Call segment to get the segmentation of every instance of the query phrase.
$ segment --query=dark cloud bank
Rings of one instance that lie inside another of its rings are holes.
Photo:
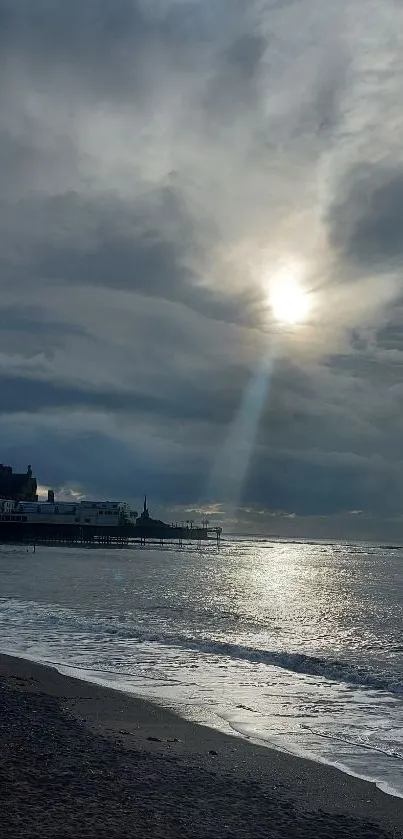
[[[295,535],[403,538],[402,417],[402,336],[403,162],[396,140],[402,62],[389,43],[402,15],[393,2],[385,1],[383,19],[360,20],[358,3],[305,0],[299,3],[175,0],[16,3],[0,0],[0,311],[1,459],[20,467],[32,461],[42,484],[104,497],[124,497],[137,503],[146,490],[157,512],[170,518],[184,518],[186,510],[209,509],[220,518],[229,504],[229,527]],[[261,359],[271,346],[274,360],[258,423],[246,429],[252,440],[248,469],[237,484],[212,480]],[[301,261],[313,304],[308,322],[286,330],[272,321],[264,283],[279,260]],[[365,63],[368,42],[377,43],[371,76]]]

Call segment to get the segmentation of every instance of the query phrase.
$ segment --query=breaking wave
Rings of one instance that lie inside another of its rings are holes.
[[[368,672],[342,661],[322,658],[305,654],[282,651],[274,651],[235,645],[215,641],[211,642],[198,641],[191,649],[198,649],[204,653],[214,654],[280,668],[302,675],[317,676],[333,681],[341,682],[368,689],[381,691],[396,694],[403,694],[403,684],[392,674],[379,675]]]
[[[114,615],[108,617],[104,615],[92,616],[78,615],[67,609],[54,610],[37,603],[22,603],[18,601],[0,601],[0,619],[2,613],[6,626],[29,625],[31,636],[38,632],[42,637],[58,635],[76,640],[80,638],[97,643],[114,638],[118,641],[136,644],[153,644],[221,659],[240,660],[259,665],[278,668],[301,675],[312,676],[365,689],[386,692],[390,694],[403,695],[403,681],[395,674],[385,672],[375,673],[346,661],[283,650],[275,650],[236,644],[214,638],[196,637],[190,633],[172,633],[161,621],[157,626],[146,628],[144,618],[136,625],[126,625]],[[152,624],[151,617],[148,623]]]

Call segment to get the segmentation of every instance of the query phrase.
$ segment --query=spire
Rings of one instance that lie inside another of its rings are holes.
[[[143,520],[149,518],[149,514],[147,506],[147,497],[145,494],[144,499],[143,512],[141,517]]]

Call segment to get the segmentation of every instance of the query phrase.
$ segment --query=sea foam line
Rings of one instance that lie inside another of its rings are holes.
[[[317,676],[331,681],[403,696],[403,684],[395,675],[388,673],[378,675],[343,661],[324,658],[313,655],[283,650],[272,650],[232,643],[206,637],[196,638],[192,635],[172,633],[165,631],[148,630],[143,627],[128,627],[100,618],[78,616],[68,610],[52,611],[40,604],[2,601],[8,635],[10,628],[10,618],[14,618],[15,625],[23,628],[26,623],[25,617],[27,614],[30,630],[40,629],[42,633],[48,629],[54,631],[56,627],[74,636],[85,634],[88,642],[88,636],[94,635],[98,645],[102,639],[101,635],[110,640],[111,636],[119,641],[130,641],[139,645],[145,643],[220,657],[232,660],[241,660],[256,664],[276,667],[291,672],[308,676]]]

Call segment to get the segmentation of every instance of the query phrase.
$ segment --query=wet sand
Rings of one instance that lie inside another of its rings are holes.
[[[0,836],[4,839],[92,837],[202,839],[253,839],[383,839],[403,836],[403,800],[382,793],[373,785],[348,776],[337,770],[280,753],[186,722],[169,712],[140,699],[57,674],[53,669],[0,655]]]

